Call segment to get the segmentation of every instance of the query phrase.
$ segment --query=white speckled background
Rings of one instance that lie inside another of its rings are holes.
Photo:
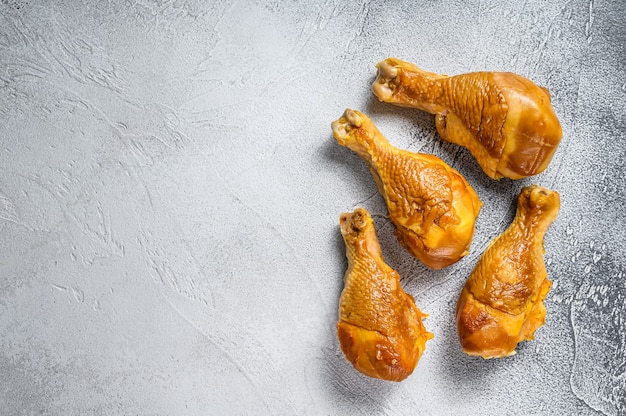
[[[99,1],[93,2],[0,0],[0,415],[247,415],[480,415],[626,414],[626,5],[625,1],[362,1]],[[482,173],[467,151],[439,140],[431,115],[378,103],[369,90],[377,62],[391,55],[411,61],[428,70],[452,74],[477,70],[515,71],[549,88],[564,131],[563,141],[548,171],[530,180],[493,182]],[[547,324],[511,358],[487,361],[463,355],[456,337],[453,312],[458,292],[483,249],[512,219],[515,196],[529,182],[551,187],[562,193],[562,212],[545,237],[546,261],[554,286],[547,299]],[[333,140],[329,124],[348,106],[366,112],[396,147],[436,154],[465,174],[484,202],[470,256],[444,271],[429,271],[397,245],[380,196],[362,160]],[[334,328],[346,259],[337,221],[341,212],[364,206],[374,213],[386,261],[401,273],[404,287],[429,316],[425,324],[435,335],[412,377],[399,384],[370,379],[353,370],[340,351]]]

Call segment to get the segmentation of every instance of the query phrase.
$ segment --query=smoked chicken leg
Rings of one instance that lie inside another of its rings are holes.
[[[422,318],[427,317],[416,307],[413,297],[405,292],[401,287],[399,274],[384,262],[372,218],[365,209],[360,208],[351,213],[343,213],[340,218],[340,228],[345,242],[348,266],[344,279],[344,287],[340,299],[337,332],[341,348],[347,358],[358,371],[371,377],[392,381],[402,381],[413,372],[425,348],[425,342],[434,336],[427,332],[422,322]]]
[[[553,109],[548,90],[519,75],[506,72],[479,72],[450,76],[427,72],[410,63],[393,58],[389,58],[377,64],[377,78],[372,86],[373,93],[382,101],[402,106],[416,108],[436,115],[435,121],[438,132],[444,140],[466,147],[476,159],[479,165],[489,177],[496,179],[503,177],[518,179],[537,174],[545,170],[552,158],[561,139],[562,131],[560,123]]]
[[[440,159],[431,155],[410,152],[393,147],[381,134],[370,119],[362,113],[348,109],[341,118],[332,123],[332,129],[335,137],[340,145],[348,147],[360,156],[368,165],[377,185],[379,191],[386,201],[390,219],[396,226],[395,234],[400,244],[427,266],[434,269],[441,269],[457,261],[467,254],[473,236],[475,220],[482,204],[474,190],[462,176]]]
[[[546,309],[543,302],[551,286],[543,259],[543,238],[549,226],[556,218],[560,205],[559,193],[537,186],[530,186],[522,189],[519,196],[516,216],[512,223],[504,233],[494,239],[482,256],[469,277],[460,295],[456,309],[456,316],[459,339],[466,354],[481,356],[485,358],[503,357],[515,354],[515,348],[519,342],[534,339],[535,330],[545,323]]]

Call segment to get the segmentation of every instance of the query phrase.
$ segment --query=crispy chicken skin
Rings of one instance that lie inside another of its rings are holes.
[[[519,75],[506,72],[479,72],[450,76],[427,72],[410,63],[394,58],[389,58],[377,64],[377,77],[372,86],[373,93],[382,101],[402,106],[416,108],[436,115],[435,119],[437,130],[443,139],[468,148],[486,174],[495,180],[503,177],[518,179],[538,174],[547,168],[561,139],[562,131],[560,123],[553,109],[548,90]]]
[[[467,254],[473,236],[475,221],[482,205],[475,191],[461,175],[440,159],[431,155],[410,152],[393,147],[382,135],[370,119],[360,112],[348,109],[341,118],[332,123],[333,134],[340,145],[348,147],[361,157],[368,165],[377,185],[379,191],[384,198],[389,212],[389,217],[396,227],[395,234],[400,244],[427,266],[433,269],[441,269],[457,261]]]
[[[517,213],[511,225],[499,236],[493,240],[478,262],[461,292],[456,309],[456,319],[459,338],[463,349],[467,354],[481,356],[485,358],[497,358],[513,355],[518,342],[534,339],[535,330],[545,323],[546,309],[543,302],[551,286],[543,259],[543,238],[550,224],[556,219],[560,205],[559,193],[534,185],[523,188],[518,199]]]
[[[416,307],[413,297],[405,292],[401,287],[399,274],[384,262],[372,218],[366,209],[360,208],[351,213],[343,213],[340,218],[340,227],[345,243],[348,266],[344,279],[344,285],[339,304],[339,320],[337,324],[337,332],[341,348],[347,358],[358,371],[371,377],[392,381],[402,381],[413,372],[425,348],[425,342],[434,336],[427,332],[422,322],[422,318],[427,317]]]

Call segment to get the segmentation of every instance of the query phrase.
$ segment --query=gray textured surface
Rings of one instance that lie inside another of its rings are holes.
[[[626,188],[624,174],[626,159],[626,3],[622,1],[462,1],[386,2],[104,1],[94,2],[1,0],[0,9],[0,415],[173,414],[381,414],[398,415],[483,414],[626,414]],[[530,180],[494,182],[481,173],[467,151],[439,140],[430,115],[378,103],[369,91],[376,63],[390,55],[409,60],[428,70],[453,74],[475,70],[505,70],[519,73],[550,89],[565,137],[548,171]],[[514,197],[523,185],[534,182],[560,191],[563,210],[545,239],[547,265],[555,286],[547,298],[548,318],[534,342],[521,345],[515,358],[486,361],[465,356],[458,345],[453,320],[453,307],[465,279],[484,247],[511,221]],[[465,175],[484,201],[471,254],[449,269],[428,271],[398,246],[371,177],[361,159],[335,143],[329,126],[348,106],[367,112],[395,146],[437,154]],[[346,260],[338,226],[339,213],[361,205],[374,212],[386,260],[402,274],[405,288],[429,316],[425,325],[435,334],[414,374],[400,385],[369,379],[354,371],[341,355],[333,328]]]

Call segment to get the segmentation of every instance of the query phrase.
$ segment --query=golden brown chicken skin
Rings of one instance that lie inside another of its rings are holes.
[[[535,330],[545,323],[546,309],[543,302],[551,286],[543,259],[543,238],[548,228],[557,216],[560,205],[560,198],[558,192],[537,186],[530,186],[522,189],[518,199],[517,213],[511,225],[499,236],[493,240],[478,262],[461,292],[456,309],[457,328],[460,341],[464,351],[468,354],[490,358],[503,357],[515,354],[515,348],[519,342],[534,339]]]
[[[344,280],[344,285],[339,304],[339,320],[337,324],[337,332],[341,348],[347,358],[358,371],[371,377],[392,381],[402,381],[413,372],[425,348],[425,342],[434,336],[427,332],[422,322],[422,318],[427,317],[416,307],[413,297],[405,292],[401,287],[399,274],[384,262],[372,218],[366,209],[360,208],[351,213],[343,213],[340,218],[340,228],[345,242],[348,265]]]
[[[552,106],[549,92],[531,81],[517,74],[506,72],[479,72],[450,76],[427,72],[410,63],[394,58],[389,58],[377,64],[377,78],[372,86],[373,93],[382,101],[402,106],[416,108],[436,115],[435,119],[437,130],[443,139],[468,148],[486,174],[495,180],[503,177],[518,179],[538,174],[546,169],[554,154],[562,136],[561,126]]]
[[[332,123],[333,134],[340,145],[348,147],[361,157],[368,165],[377,185],[379,191],[384,198],[389,212],[389,217],[396,227],[395,234],[400,244],[427,266],[434,269],[441,269],[457,261],[467,254],[473,236],[475,220],[478,215],[482,204],[474,190],[462,176],[440,159],[432,155],[410,152],[393,147],[383,136],[369,118],[360,112],[348,109],[341,118]]]

